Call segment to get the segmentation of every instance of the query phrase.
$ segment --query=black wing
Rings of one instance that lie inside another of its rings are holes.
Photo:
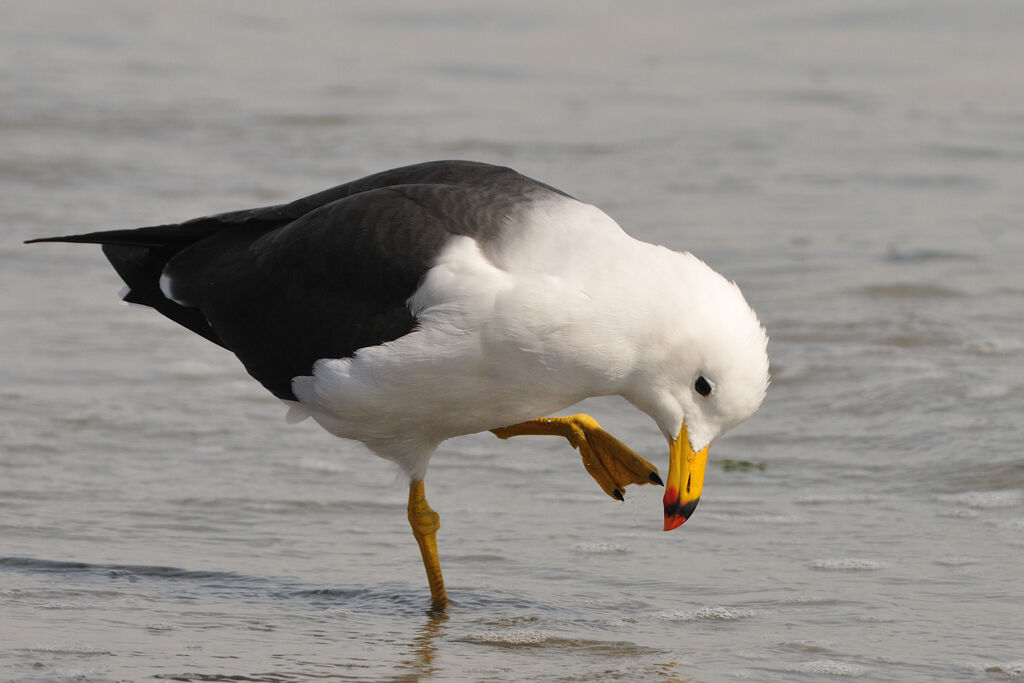
[[[124,300],[151,306],[167,317],[235,353],[251,375],[279,398],[292,399],[291,378],[309,373],[318,359],[349,357],[358,349],[397,339],[411,331],[417,324],[406,304],[446,243],[455,235],[467,235],[481,241],[498,240],[514,215],[536,197],[558,191],[505,168],[472,162],[452,161],[426,163],[378,173],[287,204],[203,217],[179,224],[32,240],[98,243],[130,290]],[[166,298],[160,288],[160,277],[167,276],[173,300]]]

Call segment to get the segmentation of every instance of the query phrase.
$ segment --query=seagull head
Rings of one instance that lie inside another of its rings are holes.
[[[694,511],[701,495],[709,448],[715,439],[753,414],[762,403],[769,383],[768,338],[764,328],[735,283],[728,280],[689,253],[674,253],[670,290],[656,305],[657,320],[644,342],[642,371],[635,376],[626,398],[654,419],[669,443],[670,461],[664,496],[664,531],[682,525]]]

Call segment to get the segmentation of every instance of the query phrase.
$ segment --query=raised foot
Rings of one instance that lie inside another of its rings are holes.
[[[656,467],[606,431],[590,415],[579,414],[563,417],[543,418],[492,430],[495,435],[504,439],[519,435],[556,435],[565,437],[575,449],[579,450],[585,468],[606,493],[617,500],[623,500],[626,486],[633,484],[642,485],[651,483],[663,485]]]

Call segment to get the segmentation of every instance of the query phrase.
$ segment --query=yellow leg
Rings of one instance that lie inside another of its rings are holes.
[[[663,484],[656,467],[600,427],[596,420],[584,413],[571,416],[542,418],[491,430],[498,437],[504,439],[520,435],[546,435],[561,436],[567,439],[573,447],[579,450],[585,468],[607,494],[618,500],[623,500],[625,487],[630,484],[642,485],[650,483]]]
[[[442,609],[448,605],[448,599],[444,585],[436,544],[436,533],[440,526],[439,515],[430,508],[425,497],[423,480],[415,480],[410,483],[408,509],[408,518],[421,553],[431,592],[433,606],[438,609]]]

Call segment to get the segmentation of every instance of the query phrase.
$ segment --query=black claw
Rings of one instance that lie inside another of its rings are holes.
[[[615,488],[612,493],[615,498],[620,501],[624,501],[624,497],[622,492],[619,490],[621,489]]]
[[[649,475],[649,480],[653,483],[660,486],[664,486],[664,484],[657,472],[651,472]]]

